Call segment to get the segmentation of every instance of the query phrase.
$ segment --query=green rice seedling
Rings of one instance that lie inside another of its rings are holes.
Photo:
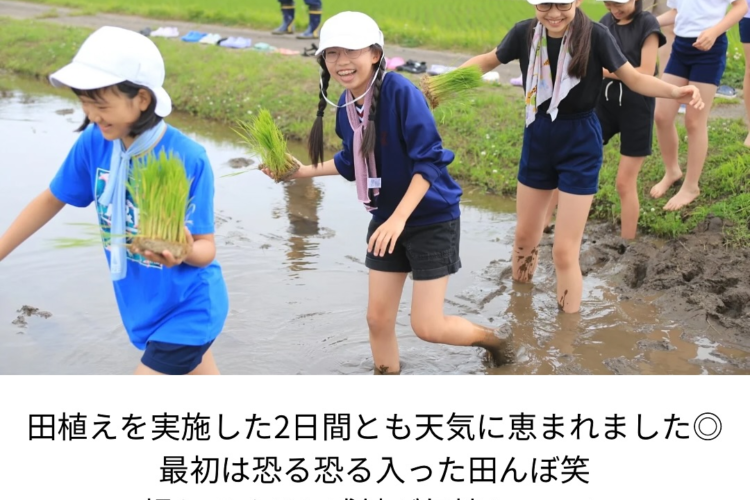
[[[428,101],[432,109],[436,108],[444,101],[466,93],[479,87],[482,85],[482,74],[480,69],[475,66],[462,67],[440,75],[423,77],[420,83],[421,89]]]
[[[104,227],[97,224],[89,223],[66,223],[70,226],[76,226],[82,228],[79,232],[80,236],[76,237],[72,236],[67,236],[53,239],[54,247],[59,249],[72,248],[79,248],[99,245],[104,244],[105,246],[110,244],[112,236],[107,232]]]
[[[239,130],[235,130],[249,148],[261,157],[262,167],[268,168],[274,180],[278,183],[286,180],[298,170],[300,165],[287,151],[287,143],[282,133],[275,123],[270,112],[261,108],[255,118],[248,123],[242,121],[238,122]]]
[[[168,250],[178,261],[186,257],[190,250],[185,228],[190,188],[192,181],[187,178],[183,163],[175,156],[162,152],[157,157],[152,154],[141,160],[134,162],[133,169],[127,188],[138,211],[137,234],[130,245],[132,251],[150,251],[158,255]]]

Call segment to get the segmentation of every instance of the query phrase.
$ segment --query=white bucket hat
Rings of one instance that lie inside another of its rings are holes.
[[[126,81],[148,88],[154,93],[156,100],[155,114],[163,118],[171,113],[172,107],[171,99],[163,87],[165,75],[164,61],[156,45],[148,38],[133,31],[115,27],[105,26],[92,33],[84,42],[71,63],[51,75],[50,81],[54,87],[69,87],[82,90],[92,90],[111,86]]]
[[[326,48],[337,47],[353,50],[362,49],[377,44],[384,48],[384,37],[376,22],[364,13],[348,11],[337,14],[326,21],[323,25],[320,32],[320,43],[315,55],[320,55]]]

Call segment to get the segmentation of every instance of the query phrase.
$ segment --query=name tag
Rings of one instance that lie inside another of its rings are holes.
[[[381,187],[381,178],[368,178],[368,188],[371,189],[380,189]]]

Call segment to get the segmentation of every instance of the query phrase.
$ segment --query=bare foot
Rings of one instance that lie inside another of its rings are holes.
[[[659,198],[663,196],[669,189],[673,184],[682,178],[682,172],[679,170],[679,174],[675,174],[668,171],[666,171],[661,181],[651,188],[650,194],[652,198]]]
[[[750,135],[749,133],[745,141],[744,142],[744,146],[749,147],[750,149]]]
[[[692,191],[688,189],[683,186],[676,195],[669,200],[669,202],[665,205],[664,210],[670,211],[674,211],[679,210],[684,207],[691,203],[699,196],[700,192],[699,190]]]

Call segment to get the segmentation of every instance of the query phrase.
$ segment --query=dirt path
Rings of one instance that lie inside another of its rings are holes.
[[[95,29],[105,25],[117,26],[138,31],[146,27],[173,26],[178,28],[182,35],[193,29],[210,33],[218,33],[224,36],[239,36],[252,39],[253,44],[263,42],[281,48],[300,50],[310,46],[311,41],[299,40],[292,36],[275,36],[266,31],[247,28],[201,24],[192,22],[150,19],[142,17],[102,13],[91,15],[76,15],[75,9],[41,4],[0,0],[0,17],[7,17],[19,19],[34,19],[54,23]],[[387,44],[386,50],[388,57],[401,57],[405,60],[411,59],[426,62],[428,66],[434,64],[458,66],[474,54],[468,54],[402,47]],[[736,103],[724,103],[714,106],[711,117],[732,119],[745,117],[746,113],[742,99],[738,98]],[[509,80],[520,75],[517,64],[497,67],[502,82],[508,84]]]

